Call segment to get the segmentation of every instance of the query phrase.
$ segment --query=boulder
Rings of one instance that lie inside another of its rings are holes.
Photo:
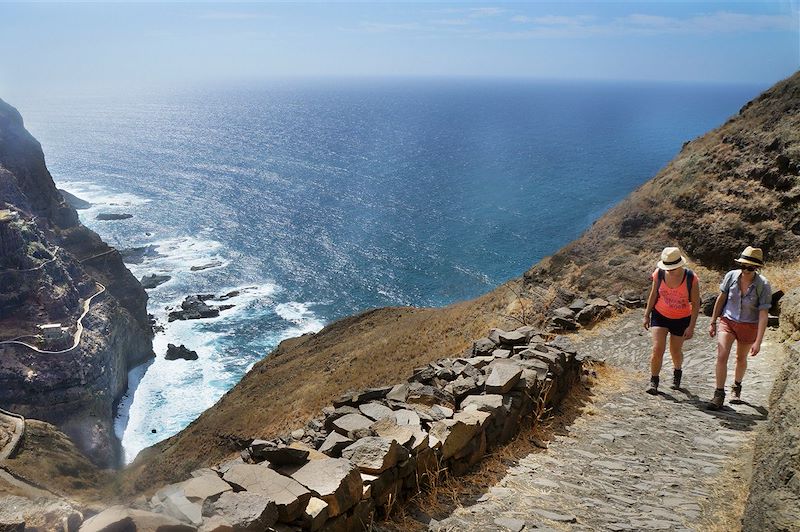
[[[492,355],[493,359],[498,358],[507,358],[511,356],[512,352],[511,350],[507,349],[495,349],[492,353]]]
[[[553,310],[553,316],[567,320],[572,320],[575,315],[574,311],[567,307],[561,307]]]
[[[231,468],[223,477],[225,481],[237,488],[261,495],[266,500],[272,502],[276,506],[280,522],[290,522],[300,517],[311,494],[307,489],[295,480],[285,476],[264,466],[244,464]]]
[[[179,484],[188,500],[201,503],[208,498],[214,498],[232,489],[230,485],[224,481],[218,476],[212,472],[212,474],[206,474],[192,478]]]
[[[433,405],[430,409],[430,413],[433,418],[433,420],[437,421],[443,419],[450,418],[454,414],[454,410],[445,406],[439,405]]]
[[[503,332],[499,334],[499,340],[501,346],[507,346],[522,345],[527,343],[527,335],[528,334],[516,331],[512,331],[510,332]]]
[[[490,354],[496,347],[496,343],[488,338],[481,338],[473,343],[472,354],[475,356],[481,356]]]
[[[567,307],[570,309],[574,312],[577,313],[581,311],[586,305],[586,302],[582,299],[578,298],[580,299],[576,299]]]
[[[521,376],[522,372],[522,367],[511,361],[495,361],[491,366],[491,372],[487,378],[485,385],[486,394],[504,394],[509,392],[517,382]]]
[[[363,487],[358,467],[350,461],[344,459],[328,458],[319,460],[312,460],[293,474],[293,478],[312,492],[314,496],[318,497],[328,504],[329,517],[335,517],[345,512],[356,504],[362,496]]]
[[[168,532],[195,532],[196,527],[182,523],[176,519],[167,515],[141,510],[132,509],[122,506],[112,506],[93,517],[83,522],[79,530],[81,532],[151,531]]]
[[[328,504],[324,501],[316,497],[312,497],[309,501],[302,515],[303,528],[313,532],[317,531],[324,525],[328,518]]]
[[[496,345],[500,345],[500,335],[508,332],[501,329],[496,328],[492,328],[489,332],[488,338]]]
[[[485,395],[472,395],[465,398],[461,405],[462,410],[466,411],[468,407],[473,406],[478,410],[491,413],[503,407],[503,396],[498,394],[487,394]]]
[[[198,360],[198,353],[185,347],[184,345],[176,346],[170,343],[166,352],[165,357],[166,360],[175,360],[179,359],[190,360]]]
[[[398,425],[394,420],[388,419],[384,419],[373,424],[372,429],[378,436],[395,441],[410,450],[415,451],[424,446],[426,447],[428,443],[428,434],[418,425]]]
[[[494,360],[494,357],[490,355],[486,356],[477,356],[466,359],[468,363],[477,369],[481,369],[482,368]]]
[[[602,307],[606,307],[610,305],[609,301],[606,300],[598,297],[597,297],[587,300],[587,305],[591,306]]]
[[[364,416],[376,421],[386,418],[394,418],[394,411],[382,404],[374,402],[359,405],[359,409]]]
[[[203,507],[203,515],[209,517],[218,516],[235,531],[260,532],[274,525],[278,519],[278,510],[276,504],[258,493],[244,492],[224,492],[215,502],[207,501]]]
[[[556,316],[551,319],[552,327],[556,330],[563,330],[565,331],[576,330],[580,327],[578,323],[571,319],[563,318]]]
[[[305,449],[267,442],[262,440],[258,440],[253,442],[249,447],[250,454],[258,462],[266,460],[275,466],[300,465],[308,461],[309,451]]]
[[[421,425],[421,420],[419,415],[416,411],[408,409],[403,409],[395,411],[395,419],[398,425]]]
[[[341,451],[348,446],[355,442],[353,440],[336,432],[331,432],[324,441],[318,450],[321,452],[333,457],[337,458],[341,456]]]
[[[422,385],[418,383],[413,383],[410,387],[407,397],[407,403],[423,404],[429,406],[436,404],[444,404],[449,406],[454,404],[454,399],[451,394],[429,385]]]
[[[183,488],[177,484],[172,484],[158,491],[154,496],[151,502],[152,508],[160,513],[163,513],[183,522],[198,526],[202,523],[202,500],[200,503],[191,501],[186,497]]]
[[[360,471],[372,474],[379,474],[395,466],[398,462],[408,458],[408,452],[396,440],[380,437],[366,437],[360,439],[342,451],[342,456],[357,465]]]
[[[405,383],[394,386],[387,394],[386,397],[387,400],[392,401],[404,403],[406,400],[407,394],[409,390],[409,385]]]
[[[441,452],[443,459],[447,459],[453,456],[469,444],[473,437],[481,431],[485,422],[490,416],[488,412],[474,411],[456,413],[453,418],[435,422],[431,425],[430,433],[431,439],[435,439],[442,442]]]
[[[479,387],[475,378],[461,376],[445,387],[445,391],[449,393],[458,401],[467,395],[476,394],[481,392],[481,387]]]
[[[347,414],[333,421],[333,429],[343,435],[350,437],[361,431],[368,430],[373,421],[373,420],[362,415],[353,413],[354,414]]]

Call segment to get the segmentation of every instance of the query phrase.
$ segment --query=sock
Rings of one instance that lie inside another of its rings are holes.
[[[674,376],[680,378],[682,375],[682,369],[674,369]]]
[[[714,391],[724,394],[724,388],[716,388],[716,390]]]
[[[650,381],[656,385],[660,384],[659,383],[659,376],[651,376],[651,377]]]
[[[740,387],[742,386],[742,382],[740,381],[735,381],[734,385],[736,386],[734,387]]]

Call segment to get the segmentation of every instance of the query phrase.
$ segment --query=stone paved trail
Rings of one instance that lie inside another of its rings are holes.
[[[747,481],[725,473],[747,461],[756,429],[766,418],[769,391],[780,364],[780,354],[769,332],[758,357],[751,358],[742,396],[744,404],[727,404],[719,413],[705,409],[713,391],[714,341],[707,336],[708,318],[699,319],[696,338],[686,343],[683,388],[679,391],[670,390],[672,366],[667,352],[662,373],[662,393],[657,397],[643,393],[648,379],[650,338],[641,325],[641,312],[629,312],[579,339],[580,351],[626,371],[615,373],[623,377],[619,386],[609,386],[568,429],[569,433],[552,440],[547,451],[530,454],[508,469],[507,475],[474,504],[456,509],[447,519],[431,523],[431,529],[469,531],[541,529],[570,530],[705,530],[714,520],[718,502],[728,500],[730,493],[743,490]],[[731,359],[729,383],[733,365]]]

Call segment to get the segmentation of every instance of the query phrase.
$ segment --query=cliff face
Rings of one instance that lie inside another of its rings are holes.
[[[0,343],[0,407],[56,424],[99,465],[112,466],[119,462],[119,446],[113,432],[113,405],[126,389],[128,369],[152,357],[152,335],[146,310],[147,295],[139,283],[125,267],[118,252],[104,243],[99,236],[79,223],[76,211],[65,203],[46,168],[41,146],[25,129],[18,112],[0,99],[0,332],[0,342],[19,338],[20,343]],[[62,338],[45,343],[35,337],[40,324],[59,322],[66,328]],[[43,354],[28,346],[55,352]],[[80,331],[77,347],[70,349]]]
[[[407,377],[412,368],[445,356],[457,355],[489,327],[514,325],[509,319],[527,299],[532,314],[540,317],[576,296],[594,292],[604,295],[646,290],[657,256],[665,246],[680,245],[698,264],[717,274],[728,268],[746,245],[761,245],[768,261],[798,259],[800,252],[800,72],[759,96],[721,127],[685,145],[677,157],[652,179],[595,223],[583,236],[527,271],[522,279],[514,280],[477,299],[441,309],[381,309],[341,320],[312,335],[286,341],[257,365],[233,389],[181,433],[142,453],[124,475],[122,486],[131,493],[186,476],[192,469],[215,463],[235,449],[233,442],[254,438],[267,438],[300,423],[346,390],[380,385]]]

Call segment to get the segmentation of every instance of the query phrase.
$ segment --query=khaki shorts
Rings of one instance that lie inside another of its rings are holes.
[[[739,322],[723,317],[720,319],[718,332],[723,332],[732,334],[739,343],[748,344],[754,343],[756,339],[758,330],[758,323],[751,323]]]

